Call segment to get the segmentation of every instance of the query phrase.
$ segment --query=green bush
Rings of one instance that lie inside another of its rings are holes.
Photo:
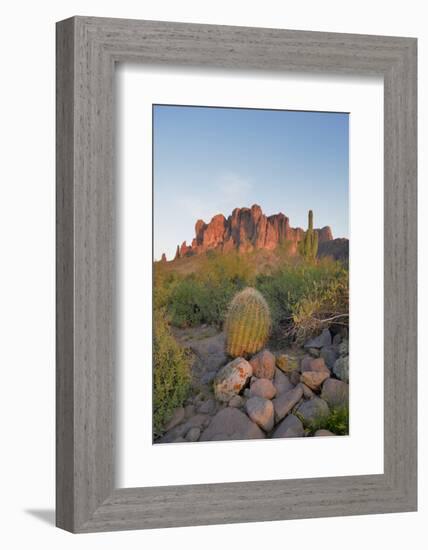
[[[153,426],[155,435],[161,434],[165,423],[169,418],[175,408],[182,405],[188,394],[190,386],[190,360],[185,350],[180,346],[171,333],[163,310],[154,310],[153,359],[154,364],[153,373]]]
[[[329,416],[321,416],[313,420],[307,428],[308,435],[313,435],[318,430],[323,429],[328,430],[336,435],[349,435],[349,409],[346,405],[341,407],[338,407],[331,410]]]
[[[348,270],[339,262],[327,258],[319,261],[307,261],[301,258],[287,258],[287,249],[279,251],[278,262],[270,266],[270,272],[257,276],[256,272],[263,258],[251,253],[241,255],[234,253],[221,254],[214,252],[198,258],[197,271],[190,274],[173,271],[161,263],[156,264],[154,274],[154,309],[165,308],[172,325],[182,328],[196,326],[204,323],[222,327],[224,322],[228,307],[234,295],[248,286],[253,287],[260,291],[267,301],[271,312],[275,338],[300,343],[333,323],[348,325]]]
[[[308,264],[288,265],[272,275],[258,277],[257,286],[268,301],[276,328],[280,326],[284,327],[285,335],[299,343],[333,323],[348,324],[348,272],[339,262],[324,260],[316,264]]]
[[[234,295],[254,280],[254,271],[247,259],[233,253],[223,255],[213,252],[201,259],[200,266],[197,272],[174,280],[159,279],[159,285],[169,285],[169,291],[158,291],[163,296],[173,325],[181,328],[195,326],[204,323],[211,324],[222,327],[229,303]]]

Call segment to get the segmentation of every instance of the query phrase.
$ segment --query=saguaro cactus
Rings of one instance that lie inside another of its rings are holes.
[[[271,317],[268,304],[258,290],[248,287],[236,295],[231,302],[225,324],[226,346],[226,350],[229,355],[233,357],[244,357],[257,352],[264,347],[268,339],[271,328]]]
[[[308,228],[303,239],[300,244],[300,252],[305,258],[309,260],[313,260],[316,258],[318,250],[318,232],[314,231],[313,226],[313,214],[312,210],[309,210],[308,215]]]

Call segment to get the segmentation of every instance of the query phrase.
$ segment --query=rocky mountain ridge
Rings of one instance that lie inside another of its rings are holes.
[[[294,228],[290,226],[289,218],[281,212],[270,216],[266,216],[259,205],[255,204],[250,208],[235,208],[230,216],[226,217],[222,214],[216,214],[208,224],[203,220],[198,220],[195,225],[195,236],[189,246],[186,241],[177,246],[174,260],[188,256],[203,254],[211,250],[219,251],[224,253],[235,250],[241,253],[248,252],[259,249],[273,250],[283,243],[288,243],[288,252],[292,255],[297,253],[298,243],[304,238],[305,230],[299,227]],[[333,238],[332,231],[329,225],[315,230],[318,234],[318,242],[322,251],[324,243],[339,241]],[[161,261],[167,261],[164,253]],[[336,248],[327,246],[327,250]]]

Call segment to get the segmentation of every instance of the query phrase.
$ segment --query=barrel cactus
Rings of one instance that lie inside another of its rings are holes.
[[[257,289],[248,287],[236,294],[231,303],[228,312],[225,323],[226,346],[226,350],[229,355],[233,357],[244,357],[256,353],[264,347],[269,337],[271,326],[271,317],[269,307],[266,301]]]

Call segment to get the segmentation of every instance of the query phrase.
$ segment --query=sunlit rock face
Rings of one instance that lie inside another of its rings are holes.
[[[259,205],[255,204],[250,208],[235,208],[227,218],[222,214],[215,215],[208,224],[200,218],[195,225],[195,235],[190,246],[185,241],[177,250],[176,258],[204,253],[210,250],[217,250],[221,252],[228,252],[234,250],[242,253],[260,249],[273,250],[283,243],[287,243],[289,254],[297,254],[297,244],[304,238],[304,230],[298,227],[294,228],[290,226],[289,218],[282,213],[266,216]],[[319,244],[333,240],[331,228],[327,226],[320,229],[314,229],[318,232]]]

